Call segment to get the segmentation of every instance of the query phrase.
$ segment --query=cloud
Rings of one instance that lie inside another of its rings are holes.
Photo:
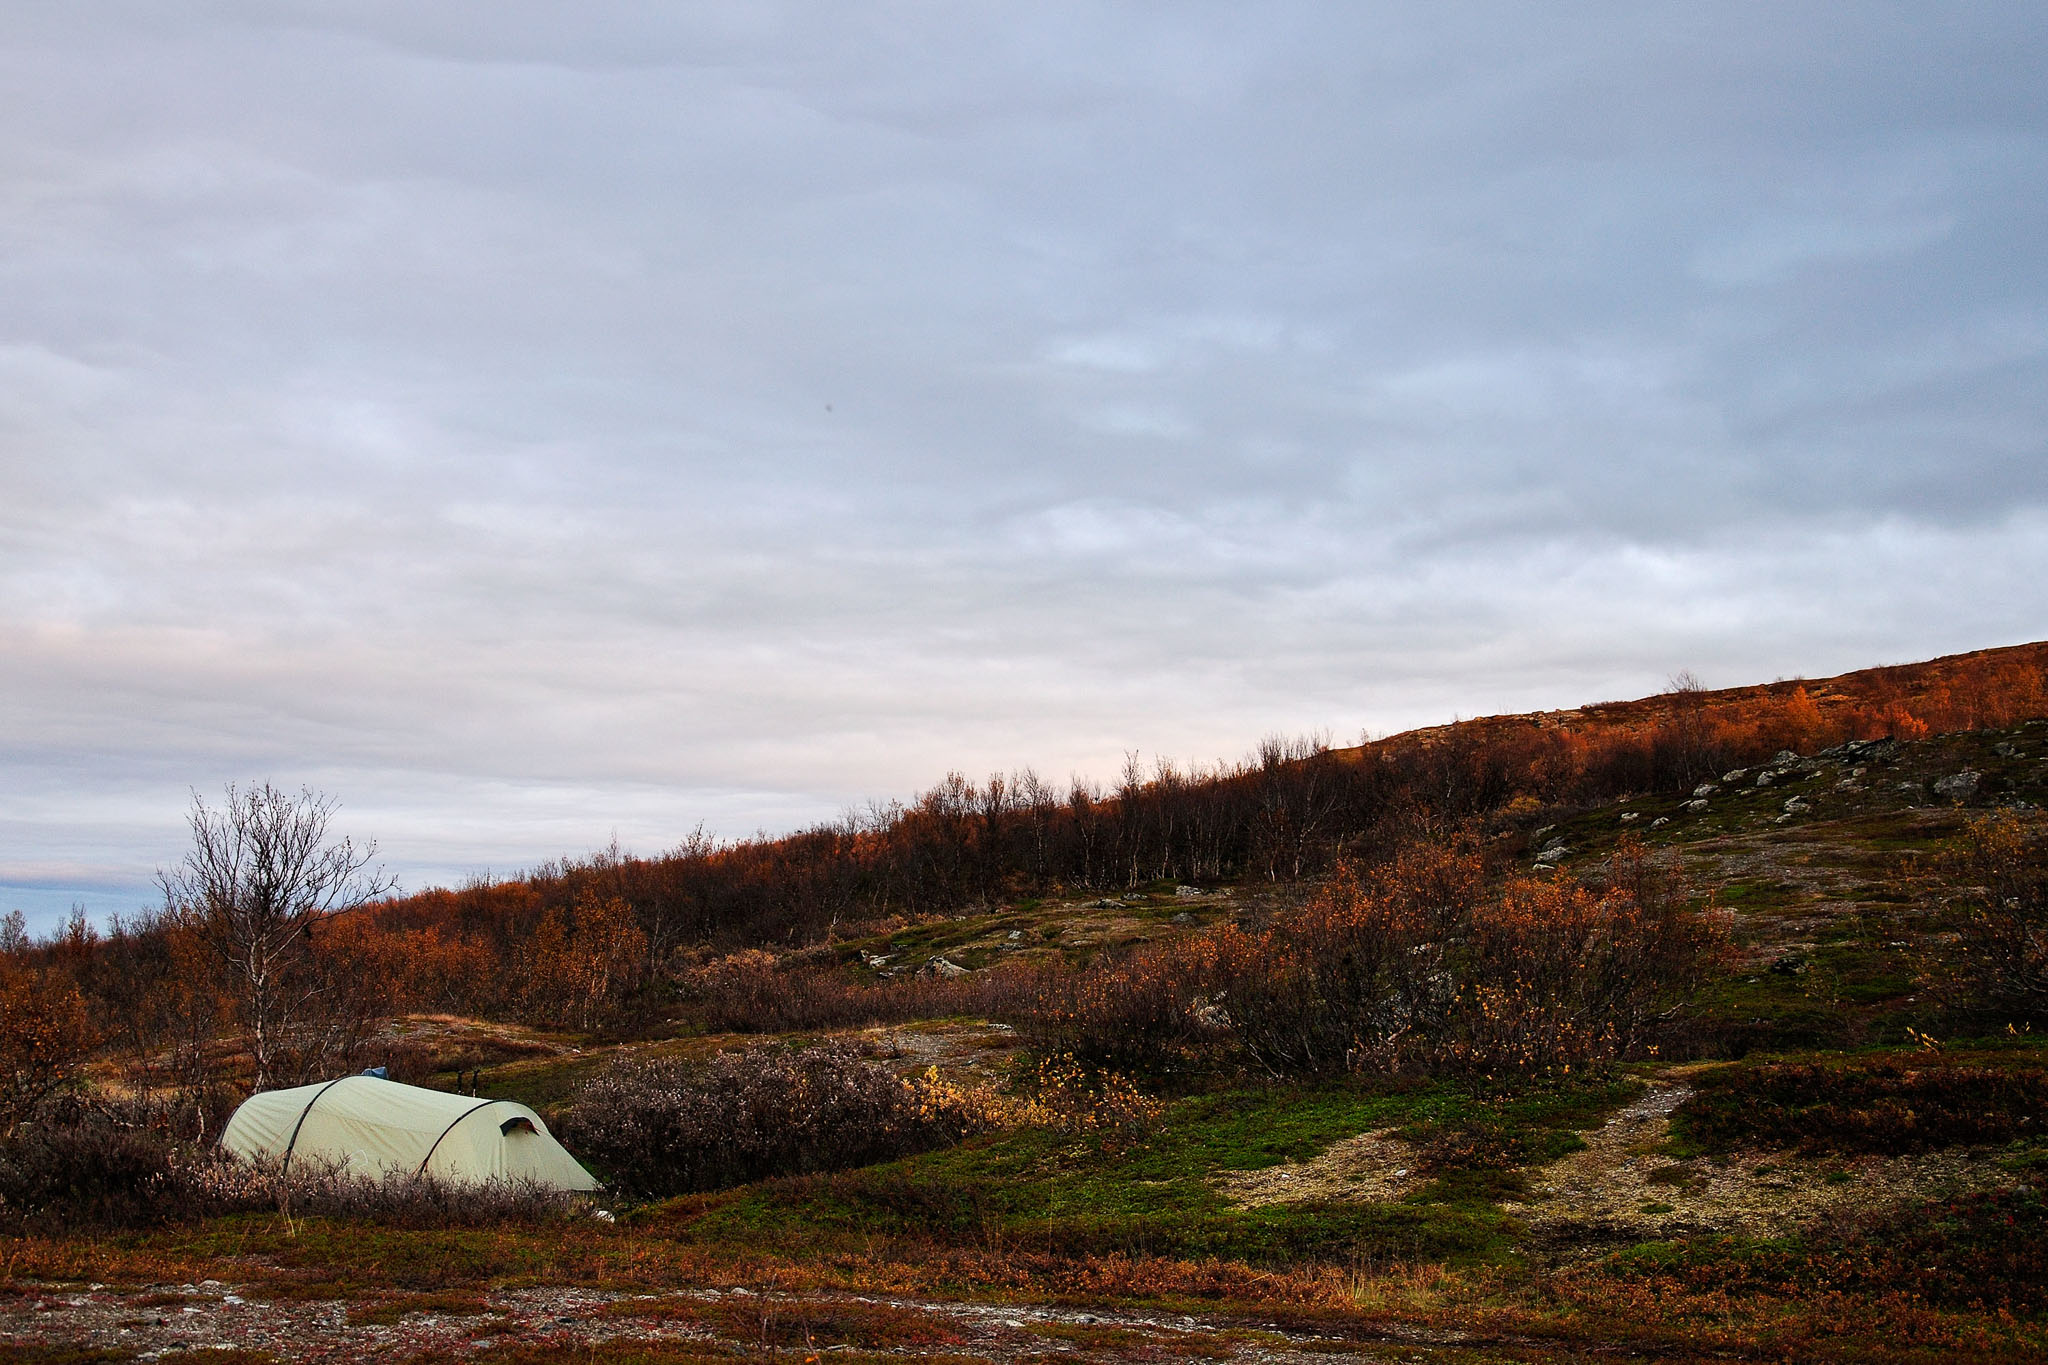
[[[220,4],[26,9],[0,20],[0,904],[124,908],[178,851],[187,790],[254,778],[326,787],[415,886],[622,840],[658,849],[698,822],[737,836],[908,793],[953,767],[1107,774],[1130,747],[1194,760],[1237,754],[1271,730],[1369,730],[1651,690],[1681,666],[1720,684],[1908,658],[2040,634],[2048,294],[2043,30],[2030,6],[1978,5],[1962,18],[1794,5],[1714,14],[1620,5],[1538,16],[1508,5],[910,9],[881,20],[836,6],[615,7]]]

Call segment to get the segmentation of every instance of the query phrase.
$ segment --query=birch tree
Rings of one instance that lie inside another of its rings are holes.
[[[240,1006],[259,1091],[273,1084],[294,1035],[318,1017],[324,985],[311,965],[311,936],[321,920],[353,911],[393,890],[394,880],[370,868],[377,846],[329,836],[336,801],[303,788],[295,795],[265,783],[245,790],[229,785],[224,806],[212,808],[195,792],[188,820],[194,845],[179,868],[158,874],[168,913],[197,933],[221,967]]]

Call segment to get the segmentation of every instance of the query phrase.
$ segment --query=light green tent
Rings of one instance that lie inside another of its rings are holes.
[[[369,1075],[352,1075],[330,1082],[259,1093],[243,1103],[229,1120],[220,1142],[225,1149],[243,1158],[314,1162],[371,1177],[426,1175],[455,1183],[518,1182],[573,1192],[602,1188],[550,1134],[534,1110],[512,1101],[481,1099],[397,1083]]]

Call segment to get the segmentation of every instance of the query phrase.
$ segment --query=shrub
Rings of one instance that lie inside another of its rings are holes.
[[[1049,1128],[1072,1135],[1094,1137],[1109,1146],[1142,1138],[1149,1134],[1165,1110],[1161,1102],[1145,1095],[1129,1078],[1113,1071],[1091,1069],[1069,1054],[1034,1059],[1018,1080],[1022,1103],[1013,1116],[1020,1122]]]
[[[1209,939],[1218,1004],[1238,1042],[1251,1057],[1275,1073],[1392,1069],[1422,1041],[1440,1036],[1455,995],[1448,958],[1476,898],[1481,874],[1477,857],[1440,846],[1422,846],[1409,850],[1365,879],[1347,864],[1339,869],[1304,906],[1257,935],[1226,925]]]
[[[1481,1072],[1568,1072],[1575,1066],[1652,1053],[1673,1034],[1680,1007],[1725,946],[1728,931],[1721,915],[1693,910],[1674,864],[1650,858],[1639,843],[1625,838],[1598,885],[1566,880],[1512,882],[1496,899],[1483,897],[1479,857],[1444,845],[1415,846],[1367,875],[1343,866],[1306,905],[1257,935],[1228,925],[1198,943],[1218,1009],[1244,1052],[1276,1074],[1448,1067]]]
[[[764,950],[750,949],[725,956],[690,972],[682,982],[685,998],[697,1006],[709,1029],[756,1034],[870,1026],[964,1014],[992,1016],[1027,1015],[1038,991],[1039,974],[1022,966],[1001,967],[952,978],[919,976],[863,986],[832,968],[807,963],[789,964]]]
[[[771,1176],[836,1170],[936,1149],[994,1125],[994,1110],[931,1074],[913,1081],[901,1080],[848,1044],[832,1043],[802,1049],[763,1047],[725,1053],[703,1067],[668,1059],[617,1060],[578,1093],[563,1127],[565,1138],[605,1169],[620,1189],[655,1197],[719,1188]]]
[[[200,1152],[135,1113],[73,1104],[62,1114],[51,1114],[19,1126],[0,1147],[0,1207],[9,1223],[20,1228],[132,1227],[173,1220],[192,1210],[194,1192],[187,1178]]]
[[[1080,970],[1050,972],[1039,977],[1033,1005],[1019,1022],[1023,1032],[1043,1053],[1073,1057],[1093,1067],[1157,1074],[1178,1068],[1221,1034],[1215,1024],[1205,1020],[1201,1007],[1210,972],[1200,952],[1177,944],[1144,946],[1123,955],[1099,958]]]
[[[1941,909],[1936,926],[1955,937],[1923,970],[1923,978],[1955,1009],[1965,1014],[1988,1013],[2008,1021],[2048,1022],[2048,832],[2025,825],[2010,811],[1973,820],[1939,860],[1939,866],[1966,889]]]
[[[1678,1136],[1711,1152],[1739,1147],[1772,1148],[1794,1147],[1807,1152],[1903,1154],[1950,1146],[2001,1143],[2041,1134],[2043,1114],[2048,1114],[2048,1073],[2038,1068],[1996,1068],[1938,1061],[1927,1064],[1882,1061],[1848,1065],[1774,1063],[1730,1068],[1698,1077],[1696,1093],[1673,1114]]]
[[[284,1208],[296,1213],[362,1218],[394,1226],[427,1227],[529,1220],[567,1211],[577,1200],[553,1190],[515,1183],[454,1184],[423,1176],[374,1179],[300,1160],[285,1174],[276,1163],[245,1162],[189,1135],[205,1126],[192,1105],[68,1097],[0,1143],[0,1224],[20,1232],[137,1228],[190,1222],[222,1214]]]
[[[28,1117],[46,1099],[71,1083],[97,1042],[86,1005],[76,985],[63,972],[17,960],[16,954],[0,952],[0,1128],[10,1127]]]

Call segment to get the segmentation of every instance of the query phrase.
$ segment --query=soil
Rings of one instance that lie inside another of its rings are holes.
[[[175,1360],[209,1348],[261,1352],[282,1361],[404,1360],[426,1353],[458,1357],[508,1345],[588,1359],[632,1345],[701,1343],[743,1348],[751,1357],[818,1360],[846,1344],[832,1329],[834,1321],[879,1317],[875,1340],[865,1344],[912,1360],[933,1354],[1003,1363],[1055,1359],[1207,1360],[1264,1365],[1329,1361],[1415,1360],[1419,1349],[1466,1344],[1470,1337],[1388,1326],[1385,1355],[1374,1350],[1372,1330],[1322,1337],[1257,1319],[1077,1309],[1052,1305],[990,1304],[850,1296],[776,1294],[716,1288],[633,1294],[577,1289],[507,1290],[479,1297],[472,1303],[395,1313],[393,1321],[365,1321],[365,1304],[336,1301],[260,1300],[219,1281],[118,1291],[103,1286],[47,1287],[0,1303],[0,1345],[98,1351],[133,1360]]]

